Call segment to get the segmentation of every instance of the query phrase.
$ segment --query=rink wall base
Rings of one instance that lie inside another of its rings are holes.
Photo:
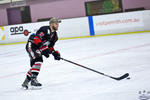
[[[143,31],[131,32],[123,33],[109,34],[104,34],[91,36],[87,36],[73,37],[63,38],[59,38],[59,40],[65,40],[72,39],[85,38],[99,37],[110,36],[120,35],[131,34],[137,34],[146,33],[150,33],[150,29],[149,31]],[[26,41],[22,42],[18,42],[10,43],[4,43],[0,44],[0,46],[7,45],[11,45],[20,44],[24,44],[28,42]]]

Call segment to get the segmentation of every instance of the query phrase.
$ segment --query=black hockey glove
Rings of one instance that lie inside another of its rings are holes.
[[[53,55],[55,60],[60,60],[61,58],[60,53],[57,51],[53,51],[52,54]]]
[[[42,53],[42,55],[44,55],[47,59],[49,57],[50,51],[48,47],[49,46],[41,46],[40,49]]]

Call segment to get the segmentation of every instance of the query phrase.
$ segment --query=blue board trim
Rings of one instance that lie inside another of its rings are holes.
[[[93,16],[88,16],[89,25],[90,33],[91,36],[95,35],[94,28],[93,20]]]

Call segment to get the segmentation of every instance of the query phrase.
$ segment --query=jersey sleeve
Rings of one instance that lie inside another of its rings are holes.
[[[48,45],[49,49],[50,47],[54,47],[55,44],[58,39],[57,33],[55,31],[55,33],[50,35],[50,37],[51,37],[49,41],[50,41],[50,44]]]

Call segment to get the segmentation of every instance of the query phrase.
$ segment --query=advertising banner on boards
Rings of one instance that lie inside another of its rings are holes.
[[[108,30],[123,29],[128,28],[143,27],[144,25],[143,16],[141,12],[135,12],[133,13],[125,13],[115,14],[107,15],[97,16],[93,16],[94,28],[95,32],[99,32],[104,30]]]
[[[5,31],[4,33],[4,27],[0,26],[0,40],[3,40],[1,41],[5,40],[5,33],[4,35]]]
[[[37,30],[42,26],[50,25],[48,24],[48,20],[47,22],[43,22],[28,24],[22,24],[14,25],[6,26],[6,28],[5,32],[9,33],[8,34],[8,38],[11,39],[28,38],[24,36],[28,36],[29,34],[36,33]]]

